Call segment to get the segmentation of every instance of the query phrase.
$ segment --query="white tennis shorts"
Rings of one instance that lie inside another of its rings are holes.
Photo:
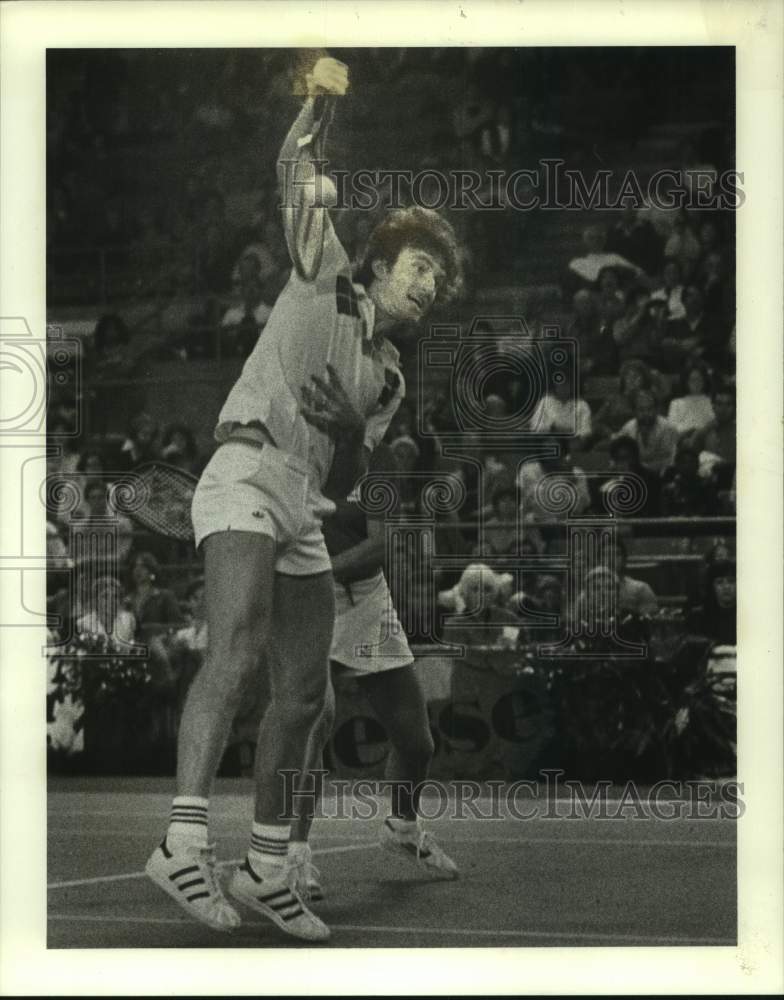
[[[276,541],[276,571],[293,576],[313,575],[331,570],[331,563],[322,534],[322,519],[335,511],[334,505],[313,486],[306,463],[267,443],[261,447],[231,439],[217,449],[203,473],[194,493],[191,512],[197,548],[207,536],[218,532],[241,531],[265,535]]]
[[[375,576],[349,585],[350,594],[342,584],[335,584],[336,613],[330,659],[363,676],[409,665],[414,661],[405,633],[398,619],[383,572]]]

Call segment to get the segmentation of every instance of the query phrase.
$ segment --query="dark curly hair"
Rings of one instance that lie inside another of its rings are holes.
[[[415,206],[404,209],[391,211],[370,233],[363,257],[354,278],[367,287],[374,279],[372,268],[373,261],[381,259],[393,266],[401,251],[407,247],[414,247],[434,255],[442,263],[445,273],[445,285],[439,290],[437,298],[441,301],[449,301],[461,292],[463,281],[463,265],[461,248],[452,225],[434,210]]]

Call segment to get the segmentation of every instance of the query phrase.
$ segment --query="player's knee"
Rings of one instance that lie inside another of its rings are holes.
[[[274,694],[271,708],[279,719],[283,720],[286,724],[312,730],[319,723],[327,703],[327,694],[328,686],[325,679],[323,683],[312,683],[302,688],[288,687],[278,688]]]
[[[219,628],[212,628],[209,639],[209,655],[219,662],[224,660],[228,664],[236,661],[243,669],[249,662],[258,663],[265,644],[267,633],[266,616],[260,614],[257,618],[250,614],[240,614],[222,623]]]
[[[420,772],[426,770],[432,760],[435,750],[433,738],[429,728],[424,728],[416,734],[415,738],[407,740],[405,746],[400,750],[408,762],[409,766]]]

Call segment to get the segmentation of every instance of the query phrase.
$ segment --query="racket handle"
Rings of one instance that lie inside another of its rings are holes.
[[[314,100],[314,124],[312,133],[314,140],[322,136],[328,126],[331,122],[334,115],[337,99],[336,95],[318,95]]]

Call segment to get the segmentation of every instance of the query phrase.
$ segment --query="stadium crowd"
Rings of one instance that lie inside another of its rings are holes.
[[[592,568],[577,584],[554,572],[525,572],[525,556],[563,553],[558,518],[541,505],[537,484],[554,474],[574,490],[576,514],[605,513],[604,496],[623,473],[634,472],[646,485],[638,519],[734,517],[736,467],[734,237],[732,213],[677,210],[667,213],[627,203],[611,217],[598,211],[578,235],[565,226],[559,256],[549,262],[549,282],[558,289],[554,303],[534,305],[526,320],[535,341],[554,318],[579,347],[576,393],[553,377],[519,428],[561,445],[558,457],[523,460],[513,449],[482,448],[480,462],[443,457],[438,441],[456,430],[447,397],[436,383],[402,406],[386,435],[400,471],[450,474],[462,480],[465,500],[459,510],[437,516],[437,555],[465,556],[464,571],[443,571],[435,582],[444,610],[472,606],[480,580],[509,620],[495,638],[508,644],[546,641],[544,630],[528,630],[529,611],[565,612],[568,588],[580,594],[573,616],[594,593],[609,594],[622,613],[646,617],[661,613],[661,594],[629,573],[628,562],[646,562],[646,528],[622,528],[624,543],[618,565]],[[101,52],[92,60],[71,60],[65,52],[51,82],[48,118],[48,232],[50,313],[63,303],[108,301],[83,345],[84,398],[104,383],[112,392],[137,383],[157,360],[193,363],[246,356],[259,336],[290,268],[272,180],[278,139],[293,105],[285,52],[237,50],[206,75],[199,52],[175,57]],[[121,436],[87,430],[81,437],[67,436],[73,403],[53,392],[49,414],[50,474],[72,481],[79,502],[48,506],[49,608],[61,617],[61,634],[104,634],[148,644],[163,683],[174,690],[188,673],[181,665],[205,646],[199,566],[189,546],[143,533],[118,513],[116,560],[76,543],[111,513],[111,482],[150,461],[162,461],[198,476],[209,456],[191,425],[175,419],[162,426],[141,403]],[[662,112],[663,96],[650,93],[653,76],[641,52],[606,79],[587,53],[567,64],[531,49],[523,61],[482,50],[379,50],[366,52],[357,64],[372,96],[394,83],[394,114],[417,115],[421,133],[432,139],[429,166],[507,167],[553,152],[569,151],[578,161],[597,135],[629,152]],[[470,249],[468,297],[448,321],[468,322],[484,287],[512,286],[525,272],[534,217],[476,211],[457,220]],[[733,541],[693,535],[679,539],[679,553],[704,558],[694,586],[675,601],[686,622],[718,642],[735,642]],[[708,163],[714,172],[731,164],[731,156],[710,128],[674,146],[676,166]],[[517,413],[526,388],[517,375],[496,376],[482,404],[495,420]],[[366,125],[366,106],[335,132],[341,160]],[[580,80],[614,93],[611,116],[580,99]],[[338,219],[342,237],[351,248],[370,219]],[[522,575],[493,571],[493,558],[520,555]],[[390,167],[417,153],[415,135],[390,154]],[[402,495],[403,509],[421,514],[423,497],[415,489]],[[458,72],[466,85],[450,91],[443,82]],[[482,338],[506,338],[510,331],[492,327]],[[150,157],[163,165],[146,185]]]

